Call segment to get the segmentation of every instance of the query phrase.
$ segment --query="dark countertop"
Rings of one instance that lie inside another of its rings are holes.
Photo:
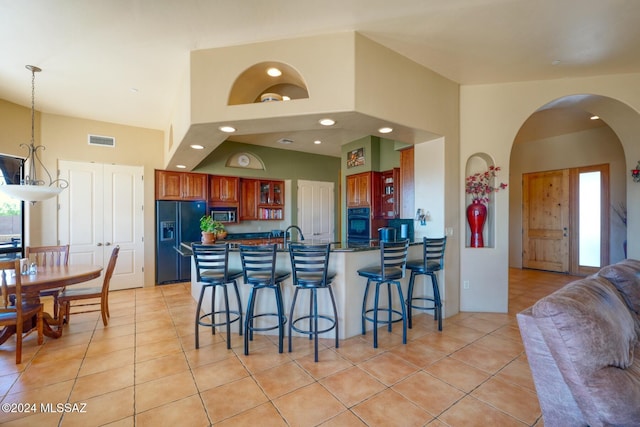
[[[356,243],[350,242],[331,242],[331,252],[356,252],[376,250],[380,249],[380,244],[379,240],[371,240],[367,242],[360,242]],[[243,240],[242,238],[238,238],[238,234],[228,234],[227,238],[221,241],[217,241],[217,243],[223,243],[231,240],[230,245],[231,252],[239,251],[239,245],[242,243],[237,240]],[[185,256],[192,256],[191,246],[191,242],[183,242],[178,252]],[[252,236],[243,238],[245,239],[268,238],[270,233],[242,233],[243,236]],[[292,243],[317,244],[326,244],[326,241],[316,241],[309,239],[307,240],[289,242]],[[281,243],[278,243],[278,252],[288,252]],[[421,245],[423,241],[415,241],[410,243],[410,246]]]

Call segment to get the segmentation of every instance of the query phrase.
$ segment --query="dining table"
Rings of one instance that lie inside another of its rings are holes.
[[[103,267],[98,265],[82,264],[74,264],[63,266],[39,266],[34,274],[21,274],[21,282],[22,286],[23,302],[27,304],[40,304],[40,292],[45,290],[69,286],[85,282],[100,277]],[[59,338],[62,334],[61,329],[53,326],[59,322],[50,314],[46,312],[43,315],[43,331],[46,336],[53,338]],[[0,336],[0,344],[4,343],[16,331],[15,327],[5,327]],[[9,293],[15,292],[15,274],[7,274],[7,289]],[[27,320],[30,324],[25,326],[24,331],[29,330],[35,327],[35,318]]]

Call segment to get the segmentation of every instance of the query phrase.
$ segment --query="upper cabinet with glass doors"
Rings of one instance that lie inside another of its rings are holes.
[[[283,219],[284,198],[284,181],[261,180],[259,186],[258,214],[259,219],[272,220],[279,220]]]

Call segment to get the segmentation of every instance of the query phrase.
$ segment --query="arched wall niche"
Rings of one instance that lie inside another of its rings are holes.
[[[268,61],[255,64],[245,70],[237,77],[232,86],[228,100],[228,105],[237,105],[254,103],[261,101],[261,95],[265,93],[276,93],[282,96],[288,96],[291,100],[309,98],[308,89],[305,81],[301,74],[292,66],[285,63],[273,61]],[[277,68],[283,73],[277,77],[269,76],[266,71],[270,68]]]
[[[489,154],[480,152],[472,154],[467,160],[465,170],[465,177],[469,177],[477,173],[482,173],[488,170],[492,166],[496,166],[494,160]],[[489,200],[486,204],[487,208],[487,217],[483,232],[484,248],[493,248],[495,245],[495,230],[496,226],[495,215],[495,198],[493,193],[489,195]],[[467,221],[465,221],[466,225],[465,238],[465,247],[471,247],[471,230]],[[466,193],[466,178],[465,180],[465,198],[466,206],[471,205],[473,199],[471,194]],[[491,179],[491,185],[496,186],[495,179]]]

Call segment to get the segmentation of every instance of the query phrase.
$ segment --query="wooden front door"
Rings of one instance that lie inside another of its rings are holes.
[[[570,193],[569,178],[569,170],[561,170],[526,174],[523,177],[523,267],[559,272],[569,272],[569,222],[570,214],[569,197]]]

